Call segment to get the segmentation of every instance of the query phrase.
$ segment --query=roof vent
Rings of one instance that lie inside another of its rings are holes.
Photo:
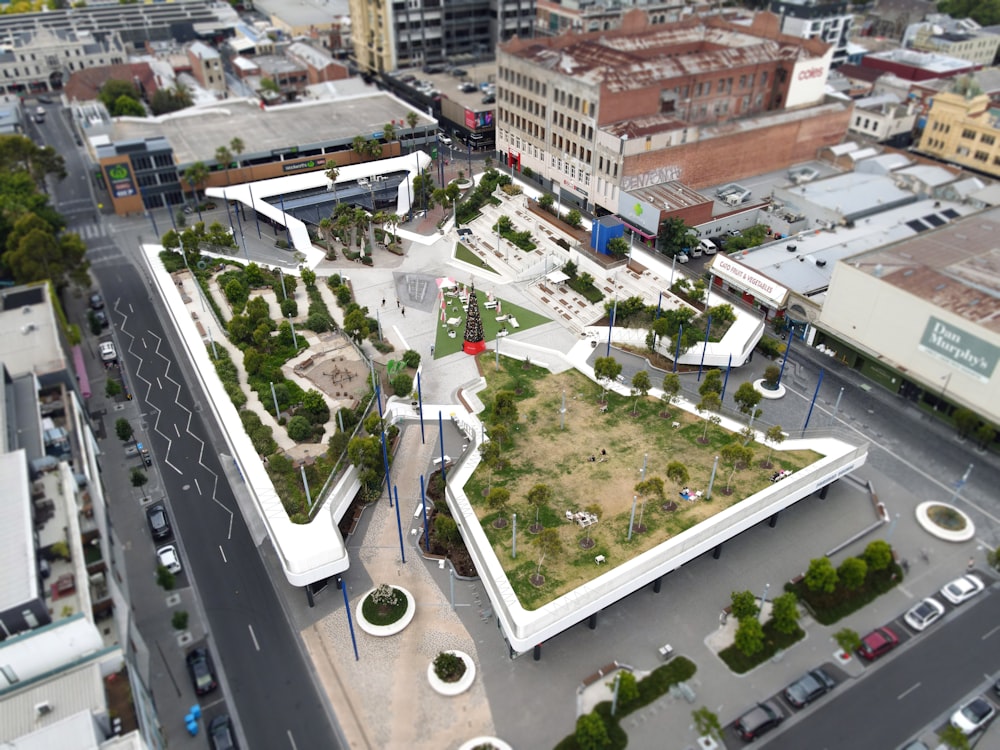
[[[821,268],[826,266],[827,262],[827,261],[823,259],[820,259],[816,261],[816,265]]]
[[[37,330],[37,325],[33,322],[25,325],[21,327],[22,334],[27,335],[33,331]]]
[[[36,719],[39,719],[51,713],[54,709],[51,703],[47,701],[43,701],[34,705]]]

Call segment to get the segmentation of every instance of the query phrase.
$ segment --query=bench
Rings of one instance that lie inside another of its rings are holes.
[[[602,667],[594,673],[585,678],[582,682],[582,686],[584,688],[596,683],[612,672],[619,669],[620,665],[616,662],[613,662]]]

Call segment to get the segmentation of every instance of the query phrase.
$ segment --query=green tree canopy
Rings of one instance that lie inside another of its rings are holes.
[[[686,248],[690,248],[697,244],[698,238],[694,230],[687,226],[682,219],[675,217],[670,217],[660,224],[657,240],[660,252],[668,256],[674,256]]]
[[[874,540],[867,545],[863,554],[863,558],[866,563],[869,570],[876,571],[884,570],[889,567],[893,560],[893,554],[891,545],[886,540]]]
[[[825,557],[815,558],[811,560],[804,579],[806,586],[812,591],[821,591],[827,593],[832,593],[836,588],[838,581],[838,574],[831,561]]]
[[[838,580],[846,589],[853,590],[859,589],[864,582],[867,575],[867,564],[863,559],[856,557],[847,557],[837,569]]]
[[[129,81],[110,79],[103,84],[100,89],[98,94],[98,98],[112,115],[115,116],[114,111],[118,103],[122,98],[129,99],[138,104],[141,100],[141,94],[135,85]]]

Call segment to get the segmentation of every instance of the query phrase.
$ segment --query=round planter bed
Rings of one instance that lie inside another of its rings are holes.
[[[475,750],[481,747],[490,747],[496,750],[513,750],[512,746],[508,743],[495,737],[489,736],[481,736],[469,740],[460,745],[458,750]]]
[[[399,586],[392,587],[406,598],[406,609],[400,618],[391,624],[381,625],[375,624],[366,619],[363,612],[364,603],[375,590],[371,589],[362,596],[356,607],[356,618],[360,629],[370,635],[378,637],[390,636],[399,633],[409,625],[415,614],[415,602],[412,595],[405,589]]]
[[[754,389],[761,394],[764,399],[781,399],[785,394],[786,391],[785,386],[779,383],[776,389],[771,389],[766,387],[763,379],[753,381],[753,385]]]
[[[433,690],[441,695],[450,697],[460,695],[470,688],[475,678],[476,670],[474,662],[468,654],[457,650],[449,650],[445,652],[460,657],[465,665],[465,672],[456,682],[445,682],[436,676],[433,660],[428,666],[427,673],[428,680]]]
[[[920,526],[929,533],[939,539],[951,542],[965,542],[975,537],[975,525],[969,516],[957,508],[947,503],[934,501],[920,503],[915,510],[916,518]],[[939,523],[942,514],[952,521],[952,528],[947,524]]]

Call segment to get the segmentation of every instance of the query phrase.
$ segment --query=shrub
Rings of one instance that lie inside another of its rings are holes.
[[[893,561],[893,555],[891,546],[887,541],[881,540],[876,540],[871,542],[867,545],[863,554],[863,558],[867,565],[869,570],[878,571],[886,569]]]
[[[289,437],[296,442],[304,442],[309,440],[312,435],[312,424],[304,416],[296,415],[289,420],[286,429]]]
[[[581,750],[604,750],[612,745],[609,737],[607,728],[599,715],[593,712],[580,716],[577,720],[574,736],[577,747]]]
[[[437,514],[434,520],[434,532],[437,539],[444,546],[449,547],[458,543],[461,541],[461,536],[456,522],[450,516],[443,514]]]
[[[421,359],[421,355],[414,350],[410,349],[403,353],[402,360],[407,367],[413,369],[418,369]]]
[[[175,577],[165,566],[159,565],[157,568],[157,584],[165,590],[169,591],[175,587],[176,583]]]
[[[857,649],[861,644],[861,640],[859,634],[855,631],[849,628],[844,628],[834,633],[833,636],[839,647],[845,652],[849,653]]]
[[[298,306],[296,300],[290,298],[283,300],[280,304],[280,309],[282,317],[287,318],[293,318],[298,316]]]
[[[732,615],[741,621],[747,618],[756,616],[759,611],[756,598],[750,591],[745,590],[738,592],[731,592],[731,607]]]
[[[187,611],[179,610],[174,612],[171,619],[172,625],[176,630],[182,631],[186,629],[189,621],[189,615]]]
[[[457,682],[465,673],[467,668],[463,659],[459,656],[455,654],[443,651],[438,654],[433,663],[433,668],[436,676],[441,680],[445,682]]]
[[[400,396],[405,396],[412,392],[413,384],[413,380],[407,373],[401,372],[393,377],[391,383],[395,395]]]
[[[837,568],[837,575],[840,582],[847,590],[855,590],[861,587],[866,579],[867,573],[867,565],[864,560],[856,557],[849,557]]]
[[[118,438],[123,442],[129,441],[133,436],[133,429],[128,419],[123,417],[117,419],[115,425],[115,431]]]
[[[740,620],[735,635],[735,646],[746,656],[752,656],[762,650],[764,646],[764,634],[763,629],[759,621],[756,617],[748,617]]]
[[[106,398],[113,398],[121,394],[123,391],[121,384],[116,380],[112,378],[108,378],[106,382],[105,392]]]
[[[772,619],[776,630],[785,634],[792,634],[798,627],[797,623],[799,616],[799,612],[797,604],[797,598],[794,593],[788,592],[775,598],[772,603]]]
[[[576,209],[572,209],[567,214],[564,220],[567,224],[576,229],[580,229],[582,225],[580,212]]]
[[[827,557],[812,559],[805,576],[805,584],[808,589],[813,592],[820,591],[827,593],[832,593],[836,588],[838,581],[838,575],[831,562]]]

